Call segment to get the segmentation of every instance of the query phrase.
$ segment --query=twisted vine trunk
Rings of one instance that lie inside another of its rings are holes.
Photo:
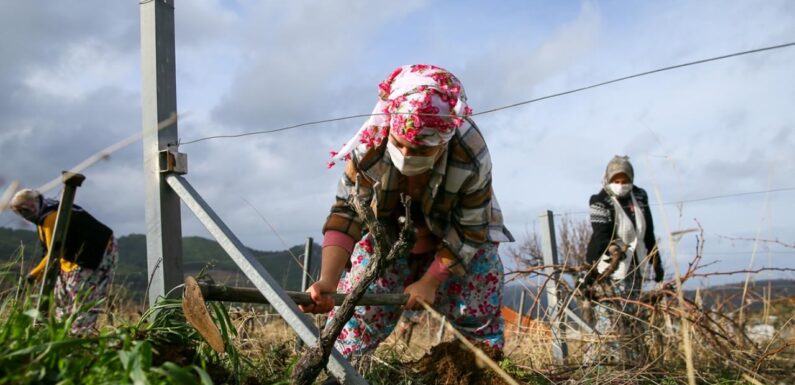
[[[348,320],[352,317],[357,303],[365,293],[370,284],[377,278],[382,275],[388,265],[396,259],[408,255],[415,241],[415,236],[410,216],[410,209],[411,199],[407,195],[401,198],[405,208],[405,212],[398,238],[394,243],[382,224],[377,220],[371,208],[359,199],[358,195],[353,195],[350,204],[364,221],[370,232],[370,237],[374,243],[374,251],[373,256],[365,271],[361,280],[352,290],[339,307],[331,320],[320,334],[317,345],[306,350],[295,366],[292,378],[293,384],[300,385],[311,385],[327,364],[335,342]]]

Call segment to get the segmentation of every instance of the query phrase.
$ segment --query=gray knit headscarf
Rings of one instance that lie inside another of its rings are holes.
[[[634,170],[632,165],[629,160],[629,156],[621,156],[615,155],[610,161],[607,165],[603,181],[604,186],[607,186],[612,178],[616,175],[622,173],[626,174],[629,178],[631,182],[634,182]]]

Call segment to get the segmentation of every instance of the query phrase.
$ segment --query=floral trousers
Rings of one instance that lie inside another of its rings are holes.
[[[83,267],[78,267],[69,272],[61,271],[56,281],[55,288],[55,314],[57,319],[61,320],[79,312],[75,317],[71,326],[71,333],[75,335],[83,335],[91,333],[95,330],[96,323],[101,307],[97,302],[107,296],[109,286],[112,279],[113,271],[118,259],[118,250],[116,240],[112,237],[107,247],[100,263],[96,269],[91,269]]]
[[[501,312],[503,288],[503,266],[497,251],[497,244],[487,242],[479,249],[467,268],[466,276],[450,276],[440,287],[436,294],[434,308],[447,318],[461,333],[474,342],[479,342],[500,349],[504,346],[503,329],[504,322]],[[345,325],[335,344],[335,348],[347,358],[356,358],[372,350],[393,331],[403,311],[401,306],[389,305],[385,306],[358,306],[353,316]],[[421,278],[433,261],[433,255],[429,254],[421,256],[412,255],[406,258],[397,260],[387,268],[383,275],[370,284],[367,293],[402,293],[405,287]],[[350,293],[353,287],[361,278],[372,256],[360,242],[356,246],[351,256],[351,268],[342,275],[337,291],[343,293]],[[336,309],[329,312],[329,320],[334,314]]]

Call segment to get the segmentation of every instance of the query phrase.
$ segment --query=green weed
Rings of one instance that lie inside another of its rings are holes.
[[[211,350],[185,321],[179,300],[163,299],[149,309],[137,324],[121,320],[118,325],[107,325],[94,336],[76,336],[69,333],[76,315],[56,320],[52,306],[46,313],[38,312],[32,299],[31,291],[19,274],[10,270],[19,264],[10,263],[3,267],[0,279],[0,308],[0,384],[143,384],[213,384],[213,374],[218,382],[240,383],[240,374],[247,361],[239,356],[232,343],[234,330],[224,307],[218,303],[213,305],[214,315],[222,327],[228,353],[220,355]],[[75,314],[93,307],[97,303],[85,303]],[[20,249],[16,261],[21,261],[24,250]]]

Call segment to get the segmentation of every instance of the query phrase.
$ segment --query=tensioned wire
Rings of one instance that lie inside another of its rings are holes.
[[[752,54],[795,46],[795,42],[790,42],[782,44],[764,47],[743,51],[687,62],[651,70],[621,77],[573,89],[497,107],[474,113],[470,116],[476,116],[488,114],[566,95],[584,91],[636,78],[676,69]],[[256,135],[280,132],[301,127],[374,116],[387,114],[357,114],[347,116],[311,121],[270,129],[246,132],[235,134],[222,134],[203,137],[179,143],[182,145],[186,145],[209,140],[227,138],[235,138]]]
[[[715,195],[702,197],[657,203],[649,203],[650,206],[654,206],[677,205],[686,203],[706,201],[720,199],[760,194],[780,192],[795,191],[795,187],[782,187],[780,188],[743,192]],[[560,216],[584,214],[591,212],[587,210],[581,210],[579,211],[571,211],[559,213],[555,213],[555,216]]]

